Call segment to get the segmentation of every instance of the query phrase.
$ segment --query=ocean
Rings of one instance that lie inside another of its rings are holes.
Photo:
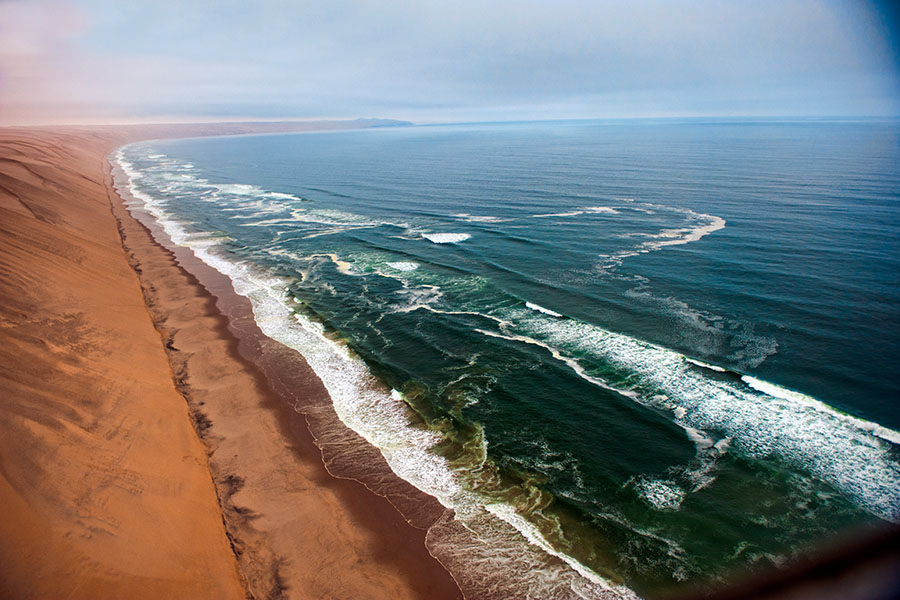
[[[249,298],[263,333],[302,353],[328,389],[340,420],[380,450],[395,473],[454,511],[452,522],[429,531],[429,548],[472,594],[541,598],[650,597],[680,586],[713,586],[734,573],[777,566],[847,530],[900,518],[900,122],[888,120],[705,120],[697,119],[433,125],[332,132],[154,141],[130,145],[115,153],[136,203],[155,217],[173,240],[232,279],[236,292]]]

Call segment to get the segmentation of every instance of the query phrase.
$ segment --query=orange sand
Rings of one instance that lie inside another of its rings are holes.
[[[140,138],[253,132],[254,125],[134,126],[127,128],[0,130],[0,509],[0,598],[239,598],[243,597],[352,598],[459,598],[455,582],[424,549],[424,532],[409,525],[391,505],[354,481],[333,479],[324,469],[319,452],[253,363],[240,355],[237,343],[209,293],[124,210],[112,187],[106,155],[124,142]],[[321,384],[311,375],[302,393],[323,394]],[[294,130],[314,127],[293,123]]]

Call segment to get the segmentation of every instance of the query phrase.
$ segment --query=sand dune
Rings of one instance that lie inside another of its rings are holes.
[[[0,598],[227,598],[254,597],[439,598],[460,596],[454,581],[424,549],[424,532],[409,525],[390,503],[355,482],[331,478],[301,419],[272,393],[270,383],[245,355],[209,292],[125,212],[112,189],[107,153],[128,140],[137,138],[250,132],[246,123],[225,127],[201,126],[34,130],[0,129],[0,508]],[[307,377],[303,394],[324,394],[316,378]],[[223,287],[219,305],[229,300]]]
[[[0,404],[0,552],[0,590],[5,597],[112,597],[126,590],[131,597],[243,597],[242,584],[221,522],[203,445],[193,430],[183,398],[175,388],[166,356],[142,300],[138,279],[126,261],[107,196],[101,161],[112,140],[68,135],[5,132],[0,143]]]

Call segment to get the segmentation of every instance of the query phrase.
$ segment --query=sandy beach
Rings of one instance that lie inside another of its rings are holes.
[[[0,130],[0,503],[6,511],[0,525],[0,596],[7,598],[327,598],[461,598],[457,584],[425,548],[425,529],[444,512],[438,504],[390,474],[379,453],[338,424],[324,388],[299,355],[264,337],[253,322],[249,304],[230,289],[230,282],[183,251],[172,252],[150,218],[132,218],[118,195],[107,155],[120,145],[137,139],[344,127],[348,123],[147,126]],[[362,460],[367,477],[348,475]]]

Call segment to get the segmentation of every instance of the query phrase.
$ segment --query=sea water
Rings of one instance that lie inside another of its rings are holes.
[[[233,279],[236,292],[249,297],[262,332],[301,352],[324,382],[340,419],[381,451],[394,472],[455,511],[429,533],[429,546],[469,591],[540,598],[649,595],[684,583],[712,585],[736,570],[776,565],[852,527],[900,519],[900,209],[900,123],[895,121],[641,120],[454,125],[146,142],[129,146],[116,153],[134,197],[161,222],[173,240]]]

